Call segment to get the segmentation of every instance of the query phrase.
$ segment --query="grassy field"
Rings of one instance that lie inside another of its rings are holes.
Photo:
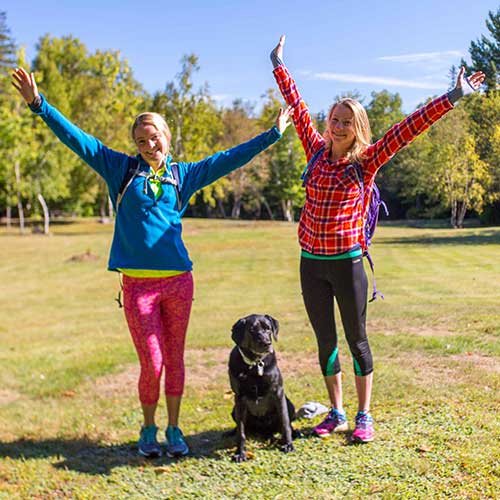
[[[375,362],[375,380],[372,411],[376,425],[376,442],[363,446],[348,445],[348,432],[322,441],[309,435],[318,419],[297,421],[294,426],[303,432],[292,454],[282,454],[273,443],[249,439],[250,460],[243,464],[232,463],[233,440],[223,435],[233,427],[230,415],[232,404],[226,368],[231,344],[230,329],[239,317],[255,312],[270,313],[281,322],[280,338],[276,346],[288,396],[298,406],[307,401],[328,402],[317,362],[315,340],[307,321],[299,289],[296,226],[288,223],[220,221],[185,219],[185,239],[195,264],[195,299],[186,352],[187,384],[182,410],[182,426],[193,453],[183,460],[158,459],[151,462],[138,457],[135,448],[141,417],[136,394],[137,362],[122,312],[114,300],[119,287],[117,275],[106,271],[112,228],[88,221],[54,225],[52,236],[22,235],[0,229],[2,256],[0,270],[0,499],[9,499],[341,499],[475,499],[498,498],[500,484],[500,228],[469,228],[457,231],[437,227],[379,226],[372,252],[376,265],[378,287],[387,297],[369,305],[368,329]],[[352,426],[356,405],[350,356],[343,339],[339,350],[345,373],[345,406]],[[157,421],[163,427],[166,421],[163,400]]]

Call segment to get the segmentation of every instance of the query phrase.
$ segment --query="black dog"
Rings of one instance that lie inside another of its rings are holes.
[[[270,316],[253,314],[239,320],[232,326],[232,338],[236,344],[231,352],[229,360],[229,376],[231,387],[235,395],[235,405],[231,414],[237,425],[236,431],[237,437],[237,451],[233,457],[234,461],[241,462],[246,460],[246,432],[252,432],[266,436],[270,436],[279,430],[282,434],[281,449],[284,453],[293,451],[292,437],[293,431],[290,423],[295,414],[294,406],[285,395],[282,376],[277,364],[277,360],[272,344],[272,339],[277,340],[279,325],[278,321]]]

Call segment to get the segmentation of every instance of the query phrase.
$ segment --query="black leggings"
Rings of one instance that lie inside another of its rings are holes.
[[[363,257],[358,257],[336,260],[319,260],[301,257],[300,272],[302,292],[304,302],[308,316],[317,339],[320,365],[323,375],[335,375],[341,371],[340,362],[338,356],[338,343],[334,312],[334,296],[338,305],[347,341],[352,355],[355,374],[364,377],[373,371],[373,364],[372,357],[366,334],[366,316],[368,280],[363,264]]]

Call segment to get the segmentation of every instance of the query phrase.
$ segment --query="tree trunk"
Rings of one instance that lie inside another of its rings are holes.
[[[12,224],[12,208],[9,204],[6,208],[6,226],[9,230],[11,228]]]
[[[451,202],[451,210],[450,223],[452,227],[452,228],[456,228],[456,202],[457,201],[453,200]]]
[[[16,161],[14,166],[15,168],[16,185],[17,191],[17,204],[19,220],[19,226],[20,232],[22,235],[25,231],[25,227],[24,212],[22,201],[20,184],[21,184],[20,166],[19,161]]]
[[[177,119],[176,136],[174,142],[174,151],[176,158],[181,159],[183,158],[182,150],[183,148],[182,131],[183,123],[183,118],[181,113],[178,114]]]
[[[231,213],[231,218],[236,219],[238,219],[240,216],[242,201],[241,197],[235,197]]]
[[[270,219],[270,220],[274,220],[274,215],[266,199],[265,198],[262,200],[262,204],[265,208],[267,212]]]
[[[284,220],[291,222],[293,221],[292,201],[288,199],[289,200],[281,200],[282,209],[283,213]]]
[[[225,219],[226,218],[226,214],[224,205],[222,200],[218,198],[217,201],[217,205],[218,211],[221,217]]]
[[[43,212],[44,216],[44,234],[47,235],[49,234],[49,230],[50,218],[49,211],[46,203],[41,193],[38,193],[37,197],[42,207]]]
[[[107,224],[111,221],[110,220],[107,215],[108,198],[107,194],[106,196],[101,196],[100,199],[100,205],[99,209],[100,217],[99,222],[103,224]]]
[[[112,202],[110,197],[108,195],[107,199],[108,203],[108,217],[110,221],[113,219],[113,207]]]
[[[459,201],[459,207],[457,213],[457,227],[459,228],[463,228],[463,224],[466,212],[467,203],[465,201],[461,201],[460,203]]]

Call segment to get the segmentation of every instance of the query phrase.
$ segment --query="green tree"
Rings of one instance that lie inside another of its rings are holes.
[[[500,148],[498,144],[498,125],[500,122],[500,91],[495,91],[482,94],[476,94],[467,98],[464,103],[470,117],[471,129],[475,139],[477,149],[480,159],[488,165],[491,182],[488,190],[489,194],[490,203],[484,212],[483,220],[488,223],[500,223]]]
[[[192,54],[183,56],[181,60],[182,69],[176,76],[175,81],[167,82],[164,92],[158,92],[153,96],[152,105],[153,110],[164,116],[172,131],[171,153],[175,160],[189,160],[196,161],[216,152],[222,133],[221,118],[210,95],[206,84],[196,91],[193,82],[194,74],[199,70],[198,59],[196,55]],[[224,197],[227,180],[221,179],[201,190],[198,196],[208,211],[216,206],[217,200]],[[196,197],[191,202],[192,206],[196,202]]]
[[[463,221],[467,210],[473,210],[480,214],[485,204],[488,200],[488,187],[491,181],[487,164],[480,159],[476,151],[475,137],[470,133],[470,119],[464,107],[458,106],[455,110],[438,121],[428,132],[427,138],[429,142],[421,142],[425,147],[421,152],[420,162],[415,166],[418,172],[419,189],[451,212],[450,221],[453,228],[463,228]]]
[[[29,197],[30,187],[25,175],[27,162],[30,158],[30,149],[25,146],[33,143],[33,136],[29,121],[24,111],[22,102],[10,100],[8,103],[4,102],[0,109],[0,124],[1,152],[2,162],[0,180],[2,187],[2,202],[6,206],[7,225],[11,225],[11,209],[16,204],[20,230],[23,234],[25,230],[25,201]]]
[[[404,216],[406,208],[413,203],[403,198],[402,193],[403,188],[407,186],[411,177],[404,166],[404,151],[397,155],[382,168],[377,176],[377,184],[380,189],[383,200],[388,205],[391,216],[400,217]],[[378,140],[395,124],[401,121],[405,116],[402,110],[402,99],[398,93],[392,94],[385,90],[378,92],[372,92],[370,101],[366,107],[372,133],[372,141],[374,142]]]
[[[0,11],[0,113],[1,117],[0,130],[0,207],[6,210],[7,223],[10,227],[12,214],[12,205],[15,201],[13,194],[14,185],[12,175],[12,164],[8,159],[11,154],[10,148],[12,130],[16,128],[15,99],[10,82],[11,69],[16,65],[16,44],[10,33],[10,30],[7,24],[7,17],[5,12]]]
[[[250,211],[254,210],[259,206],[262,172],[259,157],[256,158],[243,168],[237,169],[227,176],[227,192],[232,200],[231,213],[231,218],[240,218],[242,207]],[[236,145],[246,141],[256,135],[259,131],[258,125],[252,116],[253,110],[251,106],[244,104],[240,99],[233,102],[232,107],[222,110],[222,118],[223,134],[220,145],[222,149],[228,149]]]
[[[17,47],[15,42],[11,35],[10,29],[7,24],[7,17],[6,12],[0,11],[0,74],[2,78],[9,77],[11,69],[14,67],[17,61]]]
[[[302,146],[293,126],[289,126],[280,141],[264,153],[263,157],[268,164],[268,177],[264,193],[271,206],[278,205],[284,220],[291,221],[295,220],[295,212],[303,206],[305,195],[302,185],[301,175],[307,162]],[[264,127],[270,127],[274,122],[281,106],[275,91],[271,89],[266,94],[267,101],[263,109],[260,120]]]
[[[108,146],[120,151],[131,153],[135,150],[130,133],[132,122],[135,116],[140,112],[144,111],[148,98],[142,87],[135,79],[127,61],[120,58],[119,51],[97,51],[86,58],[87,72],[79,77],[84,81],[84,91],[78,101],[78,105],[73,104],[73,112],[86,131],[90,132]],[[98,177],[96,188],[101,221],[108,221],[112,216],[112,206],[109,198],[107,186],[102,178]]]
[[[469,52],[472,62],[471,66],[467,65],[462,59],[462,64],[466,66],[469,71],[475,70],[476,71],[480,70],[484,72],[486,76],[485,83],[488,91],[494,91],[499,88],[500,62],[500,6],[496,12],[489,11],[486,23],[491,39],[482,34],[480,39],[471,42]]]
[[[79,40],[72,37],[54,38],[45,35],[39,41],[37,54],[33,66],[39,87],[48,100],[85,131],[96,136],[105,144],[115,149],[129,151],[132,147],[129,132],[134,113],[144,104],[144,93],[140,85],[134,79],[127,62],[120,59],[119,53],[110,51],[89,54],[86,48]],[[112,215],[106,186],[97,174],[60,142],[38,118],[28,113],[32,123],[30,127],[34,135],[34,140],[30,147],[32,154],[26,161],[27,183],[30,189],[27,195],[31,200],[35,215],[41,206],[46,219],[48,212],[47,206],[62,208],[73,212],[91,214],[95,206],[99,206],[102,217]]]
[[[12,208],[16,204],[20,230],[22,234],[25,230],[25,203],[31,191],[31,186],[25,174],[27,170],[27,164],[33,156],[34,135],[29,116],[26,112],[24,103],[19,98],[12,87],[10,92],[5,94],[0,107],[0,156],[2,160],[0,171],[1,201],[6,209],[7,226],[11,226]],[[19,50],[19,65],[24,64],[24,50]]]
[[[82,199],[92,205],[96,200],[98,189],[98,176],[72,152],[61,143],[39,118],[33,121],[37,141],[36,154],[32,166],[37,172],[39,178],[37,183],[42,191],[47,203],[53,207],[78,213],[82,206]],[[67,117],[85,130],[85,123],[81,122],[75,110],[79,105],[79,99],[85,87],[81,75],[86,73],[87,49],[78,39],[68,36],[54,39],[46,35],[41,37],[37,45],[37,52],[32,69],[35,73],[40,92]]]

